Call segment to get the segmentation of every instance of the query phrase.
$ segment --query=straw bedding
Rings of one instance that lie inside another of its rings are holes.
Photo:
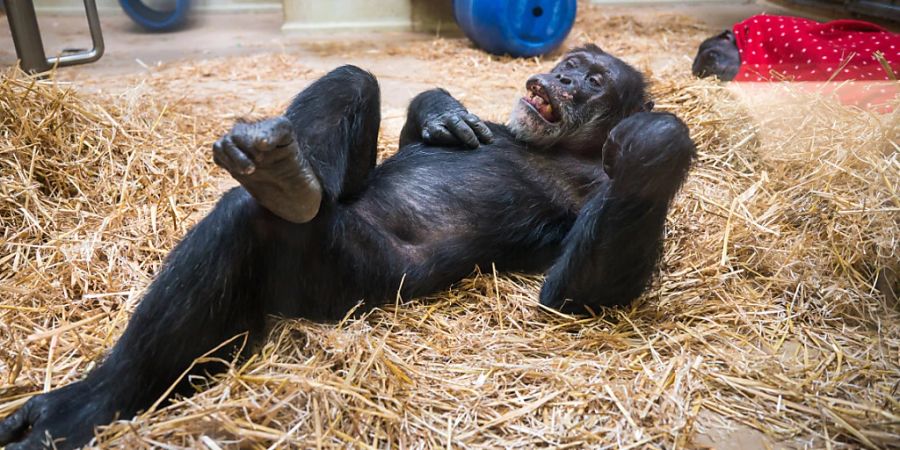
[[[828,448],[885,448],[900,443],[900,304],[896,301],[900,224],[900,116],[862,112],[784,85],[751,92],[685,76],[694,45],[709,31],[686,17],[608,16],[585,5],[567,46],[594,41],[649,73],[658,108],[676,112],[689,124],[700,151],[696,166],[669,216],[663,262],[652,288],[635,304],[590,318],[565,317],[536,305],[541,277],[497,273],[487,266],[447,291],[336,324],[278,321],[262,351],[212,381],[194,380],[206,390],[171,405],[101,430],[98,447],[279,448],[586,447],[657,448],[749,445]],[[245,57],[244,73],[214,70],[230,61],[171,64],[129,80],[130,88],[106,93],[76,92],[73,87],[5,71],[0,84],[0,416],[13,411],[32,393],[76,381],[97,362],[118,336],[167,251],[210,208],[228,179],[211,165],[207,148],[235,112],[257,118],[278,110],[257,111],[242,97],[185,95],[181,89],[195,76],[218,77],[224,82],[254,79],[254,72],[313,78],[321,74],[281,54]],[[434,69],[409,79],[452,86],[474,112],[499,121],[528,74],[551,67],[553,58],[523,60],[489,57],[459,38],[436,39],[377,50],[382,57],[411,57]],[[397,131],[388,126],[379,140],[383,156],[396,150]],[[361,53],[359,44],[312,49],[340,56]],[[482,75],[479,84],[466,75],[475,67]]]

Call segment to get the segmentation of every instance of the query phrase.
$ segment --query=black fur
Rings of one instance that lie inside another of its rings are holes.
[[[732,81],[736,76],[740,68],[741,60],[733,31],[727,30],[705,40],[700,46],[692,66],[693,76],[702,77],[716,76],[722,81]]]
[[[375,78],[351,65],[339,68],[312,84],[293,101],[283,118],[237,126],[214,146],[215,160],[244,185],[225,194],[213,210],[176,246],[137,309],[126,330],[103,363],[83,380],[34,398],[0,424],[0,442],[10,449],[43,448],[47,434],[62,439],[56,445],[67,449],[89,441],[94,426],[129,417],[151,405],[197,358],[235,336],[242,337],[218,351],[223,356],[259,342],[267,315],[337,321],[361,301],[366,309],[394,299],[398,291],[406,299],[441,290],[472,272],[476,266],[535,272],[550,269],[540,299],[544,304],[574,313],[626,303],[643,292],[660,254],[662,233],[668,205],[686,176],[695,149],[685,126],[672,114],[641,112],[650,108],[639,72],[593,46],[572,52],[577,62],[563,63],[539,80],[548,100],[565,112],[552,124],[521,102],[517,133],[502,125],[483,123],[443,90],[428,91],[412,101],[399,152],[376,167],[375,160],[379,121],[379,91]],[[544,132],[521,133],[528,122],[555,131],[557,139],[547,146]],[[213,373],[219,367],[208,365],[195,369]]]

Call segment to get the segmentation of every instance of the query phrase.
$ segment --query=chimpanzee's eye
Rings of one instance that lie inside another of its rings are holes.
[[[565,61],[564,66],[567,69],[571,69],[575,68],[577,64],[576,63],[573,59],[568,59],[570,60]]]
[[[600,87],[602,83],[601,84],[603,76],[599,74],[595,74],[589,77],[589,81],[592,85],[596,87]]]

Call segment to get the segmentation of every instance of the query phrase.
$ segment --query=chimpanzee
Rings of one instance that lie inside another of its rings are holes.
[[[268,315],[338,320],[361,301],[367,309],[402,296],[407,299],[445,289],[480,266],[527,272],[548,271],[539,299],[542,304],[573,314],[628,303],[644,290],[660,254],[664,222],[670,202],[687,175],[696,149],[684,124],[673,114],[652,112],[641,73],[592,44],[569,52],[549,73],[535,75],[526,81],[526,95],[516,102],[508,126],[483,122],[443,89],[429,90],[412,99],[398,153],[376,166],[376,142],[380,121],[378,84],[372,75],[351,65],[337,68],[302,91],[282,116],[255,123],[239,123],[213,145],[213,158],[242,185],[225,193],[213,210],[174,248],[106,360],[82,380],[32,399],[0,424],[0,442],[9,449],[40,448],[53,438],[62,449],[82,445],[93,436],[93,427],[132,416],[158,399],[190,368],[193,360],[243,332],[252,343],[261,340]],[[220,352],[236,352],[237,346],[225,346]]]
[[[739,71],[741,63],[740,56],[734,33],[729,29],[702,42],[692,65],[692,74],[699,77],[717,76],[721,81],[732,81]]]

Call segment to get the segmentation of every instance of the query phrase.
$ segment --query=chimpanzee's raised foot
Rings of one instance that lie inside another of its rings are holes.
[[[322,197],[322,187],[310,164],[299,147],[289,120],[282,116],[253,123],[237,123],[232,130],[217,141],[212,148],[215,163],[224,168],[264,207],[276,215],[291,222],[304,223],[313,219],[318,212]]]

